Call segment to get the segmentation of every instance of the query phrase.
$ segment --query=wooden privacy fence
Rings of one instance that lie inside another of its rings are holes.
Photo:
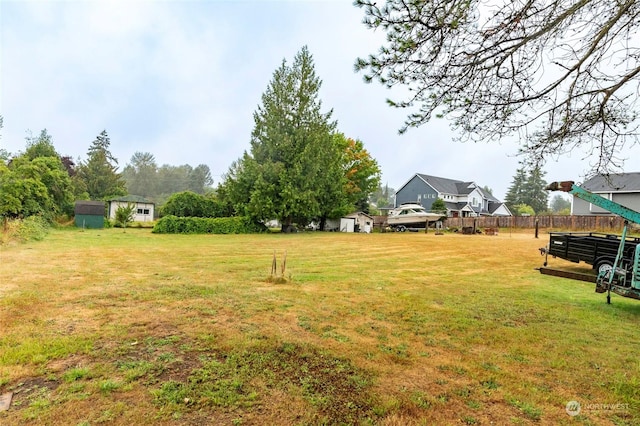
[[[452,228],[475,227],[476,229],[491,228],[535,228],[537,222],[539,229],[553,229],[579,231],[586,231],[621,232],[624,225],[624,221],[621,217],[608,215],[597,216],[593,215],[576,216],[574,215],[556,216],[522,216],[500,217],[483,217],[447,218],[445,222],[445,227]]]

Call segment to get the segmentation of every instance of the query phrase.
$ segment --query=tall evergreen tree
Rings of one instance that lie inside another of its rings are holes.
[[[509,188],[505,197],[505,203],[512,212],[518,212],[518,206],[526,205],[532,208],[536,215],[547,211],[548,195],[544,188],[547,184],[544,179],[545,173],[538,166],[528,172],[523,168],[518,169]]]
[[[238,199],[232,200],[233,204],[242,208],[246,213],[258,220],[279,219],[285,232],[294,223],[304,223],[321,214],[319,194],[326,192],[329,177],[333,178],[330,168],[340,166],[330,164],[332,145],[332,134],[337,124],[331,120],[332,111],[322,112],[322,102],[317,98],[321,82],[316,75],[311,54],[305,45],[296,55],[291,67],[284,61],[274,73],[271,82],[262,96],[262,103],[254,114],[255,125],[251,135],[251,149],[227,176],[226,187],[244,183],[248,192],[242,194],[229,187],[223,193],[247,198],[244,203]],[[244,179],[242,173],[250,173],[255,179]]]
[[[508,208],[513,212],[515,212],[515,206],[522,204],[527,204],[524,201],[525,197],[527,176],[526,172],[524,168],[519,168],[516,172],[516,174],[513,179],[511,185],[508,189],[504,201]]]
[[[545,172],[538,167],[536,167],[529,172],[526,183],[525,190],[525,203],[533,208],[536,214],[540,214],[548,210],[548,194],[545,188],[547,183],[544,179]]]
[[[321,167],[324,171],[322,177],[323,185],[317,191],[316,196],[319,206],[320,212],[318,216],[320,230],[325,230],[327,219],[332,219],[340,217],[353,211],[354,209],[354,202],[357,201],[357,197],[350,196],[348,190],[350,186],[350,182],[347,176],[345,159],[347,158],[348,150],[348,141],[342,134],[337,133],[332,135],[332,143],[323,146],[324,152],[319,159],[323,163]],[[340,164],[344,164],[344,167],[339,167]]]
[[[110,139],[106,131],[107,130],[103,130],[96,138],[92,143],[88,150],[88,156],[90,157],[97,154],[103,154],[110,163],[117,165],[118,163],[117,159],[112,155],[109,149],[110,145]]]
[[[389,187],[386,183],[384,187],[379,185],[378,187],[374,192],[372,197],[375,203],[377,208],[392,206],[394,202],[395,190]]]
[[[91,199],[105,199],[112,196],[125,195],[126,193],[125,183],[121,176],[117,171],[117,161],[113,156],[109,150],[110,140],[105,129],[97,137],[90,146],[87,153],[88,157],[87,161],[82,163],[78,169],[78,178],[83,181],[86,191]]]

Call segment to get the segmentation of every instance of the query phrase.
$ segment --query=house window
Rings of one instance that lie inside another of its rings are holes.
[[[141,214],[148,215],[149,213],[149,209],[144,209],[138,208],[137,210],[137,214]]]

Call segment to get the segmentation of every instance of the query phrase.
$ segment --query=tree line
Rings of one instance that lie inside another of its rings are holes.
[[[50,221],[61,215],[73,215],[74,200],[104,200],[129,194],[140,195],[156,202],[174,192],[189,190],[203,194],[212,182],[208,166],[202,165],[193,168],[188,165],[176,166],[164,165],[160,167],[155,166],[153,156],[147,153],[136,153],[122,172],[118,172],[118,161],[110,151],[110,139],[106,130],[102,131],[88,147],[86,160],[75,162],[72,157],[58,153],[53,143],[52,137],[44,128],[37,137],[27,136],[25,152],[12,155],[3,150],[0,165],[0,217],[9,219],[39,215]]]
[[[124,182],[117,172],[117,161],[109,151],[110,140],[105,130],[88,147],[86,160],[76,164],[70,156],[63,156],[58,153],[53,145],[52,138],[45,129],[37,137],[27,136],[25,152],[12,156],[5,152],[1,153],[4,161],[0,161],[0,217],[5,219],[20,218],[38,215],[50,221],[61,215],[72,215],[75,199],[104,199],[109,196],[124,195],[126,191]]]
[[[273,76],[254,115],[254,128],[251,134],[250,149],[232,163],[216,189],[208,166],[158,166],[153,155],[147,152],[136,152],[122,171],[118,172],[118,161],[110,152],[110,138],[104,129],[89,146],[86,159],[76,164],[70,156],[62,156],[55,149],[51,137],[45,129],[36,137],[27,138],[26,152],[11,156],[3,151],[0,165],[0,218],[17,218],[38,215],[51,219],[63,214],[72,215],[74,200],[103,200],[127,194],[142,196],[164,206],[161,213],[204,217],[243,216],[262,223],[274,219],[280,221],[284,232],[316,220],[323,226],[327,219],[337,218],[356,210],[368,212],[371,194],[376,193],[376,201],[388,203],[390,190],[380,188],[380,168],[360,140],[349,137],[338,131],[337,122],[332,119],[332,110],[324,111],[318,93],[322,83],[315,71],[312,56],[305,45],[296,55],[291,66],[284,60]]]

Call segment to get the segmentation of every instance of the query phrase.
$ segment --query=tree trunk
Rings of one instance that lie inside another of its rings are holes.
[[[320,231],[324,231],[326,226],[326,216],[324,216],[320,218],[319,229]]]
[[[293,225],[291,216],[286,218],[283,218],[281,228],[281,232],[284,233],[293,233],[297,232],[297,228]]]

